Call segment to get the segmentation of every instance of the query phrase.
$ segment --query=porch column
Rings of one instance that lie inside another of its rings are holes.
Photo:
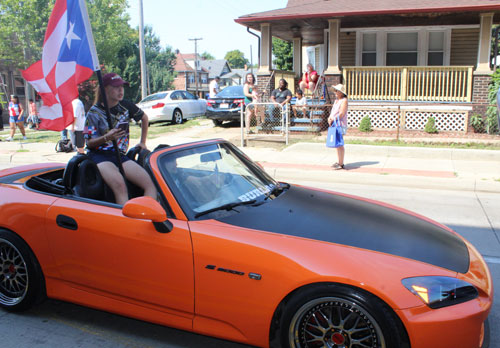
[[[295,73],[296,77],[300,78],[301,77],[302,63],[302,38],[298,37],[299,38],[293,38],[293,70]]]
[[[340,19],[329,19],[329,29],[328,52],[328,67],[324,74],[341,74],[339,67],[339,45],[340,23]]]
[[[261,54],[260,59],[260,64],[258,74],[269,74],[272,66],[272,41],[271,28],[269,23],[262,23],[261,26],[261,45],[260,50]]]
[[[478,52],[476,73],[492,73],[489,64],[490,55],[491,49],[491,35],[493,19],[494,13],[484,13],[480,15],[480,27],[479,48]]]

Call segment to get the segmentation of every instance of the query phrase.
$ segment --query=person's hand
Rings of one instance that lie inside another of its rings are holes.
[[[108,141],[111,140],[116,140],[126,135],[126,132],[123,130],[119,128],[113,128],[107,133],[106,134],[106,138]]]
[[[141,147],[141,149],[147,149],[147,148],[146,144],[141,142],[142,143],[137,143],[139,144],[135,145]]]

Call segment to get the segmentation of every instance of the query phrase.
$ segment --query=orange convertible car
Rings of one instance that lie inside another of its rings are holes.
[[[477,348],[489,346],[488,315],[492,304],[493,288],[488,266],[473,246],[447,227],[420,216],[388,205],[347,195],[277,182],[230,143],[219,139],[175,146],[161,146],[152,153],[131,154],[150,174],[158,188],[158,200],[141,196],[136,187],[129,187],[132,199],[123,206],[115,204],[96,167],[85,155],[77,155],[65,166],[51,163],[0,170],[0,305],[7,310],[15,311],[27,308],[46,296],[177,328],[263,347]]]

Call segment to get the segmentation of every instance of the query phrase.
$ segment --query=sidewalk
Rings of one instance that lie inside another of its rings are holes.
[[[241,148],[248,156],[262,165],[268,173],[278,180],[293,182],[326,182],[409,187],[434,189],[479,191],[500,193],[500,150],[475,150],[463,149],[358,145],[346,144],[345,153],[346,170],[334,170],[330,167],[337,159],[335,149],[326,148],[323,143],[302,142],[287,147],[282,150],[270,147],[245,147]],[[32,143],[20,140],[12,142],[0,141],[0,164],[15,165],[44,162],[60,162],[65,163],[76,153],[56,153],[54,149],[55,144],[47,143]],[[171,145],[214,138],[224,138],[240,146],[239,129],[214,127],[209,123],[202,121],[202,125],[148,140],[148,145],[151,150],[158,144],[167,144]],[[132,139],[131,146],[136,143]]]

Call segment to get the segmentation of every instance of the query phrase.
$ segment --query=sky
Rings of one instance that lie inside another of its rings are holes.
[[[247,59],[251,62],[250,51],[252,45],[253,64],[257,63],[258,42],[257,38],[246,31],[246,27],[237,23],[233,20],[243,15],[286,7],[287,0],[159,0],[143,0],[144,24],[152,26],[154,33],[160,38],[162,47],[171,46],[173,50],[179,49],[181,53],[195,53],[194,41],[188,39],[201,38],[198,42],[198,53],[208,52],[218,59],[223,59],[227,52],[236,49],[242,51]],[[131,18],[130,23],[131,27],[137,27],[139,23],[139,0],[128,0],[129,7],[128,12]]]

